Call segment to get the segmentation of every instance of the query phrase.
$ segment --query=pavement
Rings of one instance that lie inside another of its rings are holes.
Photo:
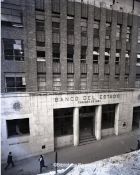
[[[140,130],[137,130],[132,132],[125,134],[117,136],[110,136],[103,138],[99,141],[95,141],[87,144],[75,147],[73,146],[66,147],[57,149],[58,161],[60,163],[66,164],[62,167],[61,165],[57,168],[60,169],[67,167],[70,163],[76,163],[74,164],[83,163],[89,163],[103,159],[122,154],[129,152],[130,152],[130,148],[135,149],[137,146],[137,139],[140,139]],[[1,175],[35,175],[39,174],[39,156],[35,156],[29,158],[14,162],[15,163],[15,167],[9,167],[6,171],[4,170],[5,164],[1,164]],[[46,154],[42,156],[44,156],[45,163],[48,167],[43,169],[43,173],[48,172],[55,170],[54,162],[55,162],[55,152],[51,152]]]

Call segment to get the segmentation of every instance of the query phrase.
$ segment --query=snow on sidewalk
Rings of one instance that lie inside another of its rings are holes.
[[[136,151],[129,153],[117,156],[112,157],[107,159],[102,160],[88,164],[75,164],[73,170],[68,173],[67,175],[140,175],[140,150],[138,151]],[[52,172],[41,174],[44,175],[55,175],[55,173],[53,170]],[[61,169],[63,170],[58,170],[58,174],[60,174],[65,170]]]

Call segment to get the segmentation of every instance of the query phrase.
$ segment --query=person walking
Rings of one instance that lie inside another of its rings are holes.
[[[12,152],[9,152],[7,160],[7,166],[5,167],[5,171],[10,165],[11,164],[13,168],[15,166],[13,160]]]
[[[41,154],[39,159],[40,165],[40,173],[42,173],[42,168],[44,167],[48,168],[47,167],[44,163],[44,159],[42,155]]]

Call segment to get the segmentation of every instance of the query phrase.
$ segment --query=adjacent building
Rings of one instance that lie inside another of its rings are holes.
[[[1,109],[2,143],[2,161],[6,160],[8,150],[12,152],[19,159],[48,152],[67,145],[72,145],[77,146],[82,143],[101,139],[105,136],[113,135],[115,136],[140,128],[140,0],[94,0],[84,1],[72,0],[4,0],[1,4],[1,31],[2,35],[1,46],[1,89],[2,93],[1,98],[2,105]]]

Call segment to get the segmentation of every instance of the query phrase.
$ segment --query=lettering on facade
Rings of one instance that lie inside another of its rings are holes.
[[[86,103],[96,103],[100,102],[104,100],[114,99],[118,99],[120,98],[120,94],[98,94],[100,95],[94,94],[96,95],[89,95],[79,96],[81,95],[77,96],[63,97],[56,97],[54,98],[54,102],[71,102]]]

